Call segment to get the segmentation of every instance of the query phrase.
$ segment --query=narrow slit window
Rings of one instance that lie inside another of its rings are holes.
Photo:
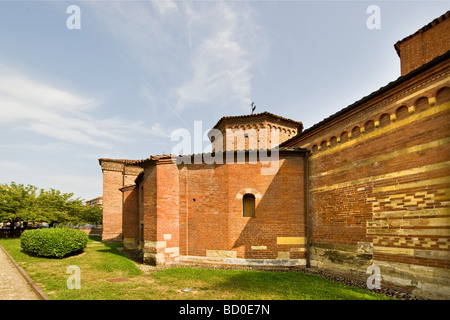
[[[252,194],[245,194],[243,197],[243,217],[255,217],[255,196]]]

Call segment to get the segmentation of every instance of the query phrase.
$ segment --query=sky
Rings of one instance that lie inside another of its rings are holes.
[[[102,174],[98,158],[131,159],[144,159],[152,155],[169,154],[179,142],[170,137],[179,129],[187,129],[195,140],[194,121],[201,121],[202,132],[207,132],[221,117],[250,114],[252,101],[256,106],[256,113],[267,111],[303,123],[305,129],[377,90],[400,77],[400,61],[394,49],[395,43],[413,33],[450,9],[450,1],[275,1],[263,0],[241,1],[124,1],[10,1],[0,0],[0,184],[15,182],[45,189],[54,188],[86,200],[102,195]],[[209,151],[206,139],[195,152]],[[374,4],[379,11],[368,10]]]

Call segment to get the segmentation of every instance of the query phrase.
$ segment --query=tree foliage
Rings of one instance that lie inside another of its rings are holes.
[[[31,185],[16,184],[14,181],[8,185],[4,184],[0,184],[0,222],[5,222],[9,221],[14,222],[20,221],[25,222],[29,222],[34,221],[39,222],[78,223],[87,223],[100,224],[102,219],[102,209],[98,207],[87,207],[83,204],[83,200],[79,198],[73,198],[74,193],[63,193],[56,189],[43,190]]]

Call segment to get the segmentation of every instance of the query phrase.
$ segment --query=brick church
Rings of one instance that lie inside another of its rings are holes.
[[[364,279],[368,277],[367,268],[373,264],[379,267],[383,284],[399,286],[418,296],[450,299],[450,105],[450,10],[411,35],[396,43],[394,47],[400,58],[402,76],[304,131],[302,123],[267,112],[221,118],[211,131],[212,153],[197,155],[183,155],[182,159],[169,155],[155,155],[143,160],[99,159],[103,174],[103,240],[122,241],[126,247],[142,250],[145,264],[163,264],[177,262],[192,262],[256,266],[304,266],[322,269]]]

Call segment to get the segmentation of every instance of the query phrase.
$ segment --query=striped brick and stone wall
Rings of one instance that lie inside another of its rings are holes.
[[[450,89],[449,60],[447,54],[427,65],[412,76],[401,78],[384,89],[348,108],[336,116],[306,131],[286,145],[311,149],[309,182],[310,186],[310,227],[311,265],[319,267],[360,276],[364,275],[368,266],[374,264],[380,267],[383,281],[410,289],[416,294],[429,297],[450,297],[450,135]]]

